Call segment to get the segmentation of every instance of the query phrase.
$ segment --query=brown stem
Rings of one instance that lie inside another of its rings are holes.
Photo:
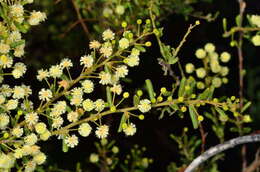
[[[242,48],[243,42],[243,38],[244,32],[240,31],[239,34],[239,38],[237,47],[239,62],[239,89],[240,105],[240,109],[242,109],[243,105],[243,86],[244,88],[243,81],[243,52]],[[238,0],[240,12],[239,13],[240,18],[239,27],[242,27],[243,23],[243,19],[244,13],[246,6],[246,2],[245,4],[244,0]],[[241,150],[242,162],[242,172],[246,169],[247,165],[246,154],[246,147],[244,144]]]
[[[87,21],[97,21],[94,19],[81,19],[83,20],[78,20],[75,22],[69,25],[65,32],[60,35],[61,38],[64,38],[67,33],[71,31],[74,27],[78,25],[79,23]]]
[[[207,134],[205,133],[203,127],[201,123],[200,122],[199,128],[201,136],[202,141],[201,148],[201,153],[203,153],[205,151],[206,139]]]
[[[255,156],[255,160],[246,168],[244,172],[253,172],[258,168],[260,167],[260,161],[259,157],[260,149],[258,149]]]
[[[91,36],[90,34],[87,26],[83,20],[78,7],[74,0],[71,0],[72,3],[77,14],[78,19],[81,24],[82,27],[85,33],[88,40],[92,37]]]

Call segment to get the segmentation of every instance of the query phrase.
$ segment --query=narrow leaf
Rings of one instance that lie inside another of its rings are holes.
[[[180,83],[180,84],[178,92],[178,96],[181,97],[183,96],[185,92],[186,79],[187,78],[183,77]]]
[[[124,112],[121,118],[118,130],[118,133],[122,131],[122,125],[126,122],[127,118],[126,112],[127,113],[126,111],[125,114]]]
[[[251,102],[247,102],[243,107],[241,111],[241,113],[245,112],[251,105],[252,103]]]
[[[112,105],[112,96],[111,91],[109,86],[107,86],[106,89],[107,103],[108,101],[110,108]]]
[[[63,139],[62,142],[62,151],[66,153],[67,151],[68,153],[69,148],[65,142],[65,139]]]
[[[197,129],[198,127],[198,122],[196,113],[197,113],[196,109],[195,108],[193,105],[189,105],[189,112],[190,116],[194,129]]]
[[[146,85],[146,88],[148,92],[150,99],[151,101],[154,97],[154,91],[152,83],[150,79],[146,79],[145,81]]]

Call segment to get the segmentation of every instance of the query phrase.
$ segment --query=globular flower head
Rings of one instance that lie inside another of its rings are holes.
[[[90,80],[84,80],[81,84],[85,93],[90,93],[94,91],[94,83]]]
[[[29,113],[25,115],[25,119],[26,123],[28,123],[30,125],[35,125],[38,121],[39,118],[37,114],[38,113],[32,112],[30,113]]]
[[[13,59],[6,55],[1,55],[0,58],[0,66],[3,68],[10,68],[13,64]]]
[[[78,137],[75,135],[71,135],[73,136],[67,136],[65,139],[65,144],[69,147],[73,148],[78,145],[79,141],[78,142]]]
[[[17,127],[16,127],[12,129],[11,134],[16,137],[18,138],[22,136],[23,134],[23,128]]]
[[[110,91],[118,95],[120,95],[122,92],[122,88],[120,84],[115,85],[117,84],[113,85],[113,88],[112,86],[110,90],[112,90]]]
[[[258,15],[252,15],[250,18],[252,24],[257,25],[255,26],[260,27],[260,16]]]
[[[80,60],[80,64],[83,65],[84,65],[84,67],[88,68],[92,66],[94,62],[94,60],[92,56],[90,55],[85,55],[81,57]]]
[[[200,68],[196,69],[196,74],[198,78],[204,78],[206,75],[206,70],[203,68]]]
[[[35,126],[35,130],[38,134],[42,134],[47,130],[46,125],[45,123],[41,122],[37,123]]]
[[[207,43],[204,47],[207,52],[209,53],[213,53],[215,50],[215,45],[211,43]]]
[[[101,139],[106,138],[108,136],[109,132],[109,127],[106,125],[102,125],[98,127],[97,128],[95,132],[96,136]]]
[[[99,83],[103,85],[111,84],[112,80],[112,77],[110,73],[103,71],[99,73],[99,77],[100,79]]]
[[[113,50],[111,46],[105,45],[107,46],[103,46],[100,48],[100,52],[104,57],[108,57],[107,58],[111,56],[113,52]]]
[[[104,41],[111,40],[113,40],[115,35],[115,33],[114,33],[109,29],[108,29],[104,31],[102,35]]]
[[[10,119],[8,115],[4,113],[1,113],[0,116],[0,129],[2,129],[6,127],[9,123]]]
[[[89,45],[90,49],[98,49],[101,45],[98,41],[94,40],[92,41],[91,41]]]
[[[70,59],[66,58],[62,60],[60,64],[61,68],[68,68],[73,67],[73,64]]]
[[[186,73],[189,73],[190,74],[191,72],[192,74],[195,68],[193,64],[192,63],[188,63],[185,65],[185,69]]]
[[[43,87],[39,93],[39,99],[43,101],[49,101],[52,97],[52,93],[50,89],[45,89]]]
[[[148,112],[151,108],[151,104],[150,100],[146,99],[144,99],[140,101],[138,107],[139,110],[143,113]]]
[[[72,111],[68,113],[67,116],[67,120],[70,122],[74,122],[78,121],[79,114],[77,113],[79,112],[73,111]]]
[[[50,75],[48,71],[49,70],[45,70],[42,69],[38,70],[38,72],[37,78],[40,82],[41,81],[44,79],[48,79],[46,78],[50,76]]]
[[[39,11],[33,11],[29,17],[28,22],[30,25],[37,25],[41,22],[46,20],[47,17],[46,14]]]
[[[92,111],[93,110],[95,106],[94,107],[94,103],[91,99],[87,99],[83,101],[82,105],[84,109],[84,110],[88,111]]]
[[[127,125],[123,128],[123,132],[124,132],[126,136],[133,136],[135,134],[137,129],[136,128],[135,124],[131,123]]]
[[[41,152],[37,154],[33,157],[33,161],[37,163],[36,164],[40,165],[44,163],[46,160],[46,155],[43,153]]]
[[[123,78],[128,75],[128,71],[127,66],[123,65],[119,66],[116,68],[115,76],[119,78]]]
[[[104,100],[100,99],[97,99],[94,104],[95,106],[95,110],[99,112],[100,112],[105,108],[105,104]]]
[[[26,136],[24,139],[25,144],[30,145],[34,145],[36,143],[38,139],[36,134],[32,133],[31,134]]]
[[[53,66],[49,69],[49,73],[51,77],[56,78],[62,77],[61,76],[63,72],[62,71],[62,69],[60,65],[59,65],[55,65]]]
[[[251,40],[255,47],[256,46],[260,46],[260,35],[256,35],[254,36],[253,36]]]
[[[130,43],[128,39],[127,38],[123,38],[119,40],[119,46],[121,49],[125,49],[129,47]]]
[[[195,54],[197,58],[202,59],[206,57],[206,53],[203,49],[200,49],[196,50]]]
[[[88,135],[90,134],[92,129],[90,125],[88,123],[84,123],[80,125],[78,129],[79,134],[84,137],[90,136]]]
[[[220,60],[224,63],[228,62],[230,60],[231,56],[228,52],[223,52],[220,56]]]

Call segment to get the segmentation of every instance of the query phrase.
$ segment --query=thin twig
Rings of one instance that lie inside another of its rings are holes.
[[[83,20],[78,7],[74,0],[71,0],[72,3],[77,14],[78,19],[81,24],[82,27],[86,35],[88,40],[92,39],[91,38],[91,36],[89,32],[88,28]]]
[[[260,156],[259,158],[260,150],[260,149],[258,149],[255,155],[255,159],[245,170],[245,172],[254,172],[260,165],[260,158],[259,160]]]
[[[237,47],[239,62],[239,89],[240,105],[240,109],[244,108],[243,107],[243,90],[244,86],[243,77],[243,49],[242,51],[243,43],[243,38],[244,32],[240,31],[239,31],[239,38]],[[244,0],[238,0],[239,6],[240,11],[239,12],[240,20],[238,24],[238,27],[242,27],[243,23],[244,12],[246,7],[246,2],[245,4]],[[244,145],[241,150],[242,162],[242,172],[246,169],[247,165],[246,154],[246,146]]]
[[[228,37],[232,35],[237,32],[243,32],[243,33],[256,31],[260,31],[260,27],[252,27],[254,28],[250,27],[232,27],[234,28],[230,29],[230,31],[225,32],[223,35],[223,37]]]
[[[202,154],[205,150],[206,140],[207,132],[206,134],[201,123],[199,124],[199,128],[201,136],[202,141],[201,148],[201,152]]]
[[[234,147],[238,145],[253,142],[259,142],[260,140],[260,134],[255,134],[257,135],[250,135],[238,137],[231,140],[227,141],[222,144],[219,144],[213,147],[208,150],[192,161],[192,163],[186,168],[184,172],[192,172],[201,164],[205,161],[212,157],[213,156],[226,150]]]
[[[60,35],[61,38],[65,37],[65,35],[69,32],[76,26],[80,23],[81,23],[81,21],[83,22],[88,21],[96,21],[96,19],[84,19],[80,20],[77,20],[77,21],[71,24],[70,23],[70,27],[69,25],[65,32]]]

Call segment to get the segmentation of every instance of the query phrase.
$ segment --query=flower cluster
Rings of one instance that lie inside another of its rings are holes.
[[[203,48],[196,49],[195,56],[203,62],[203,67],[201,67],[195,68],[194,64],[190,63],[186,63],[185,69],[186,73],[191,74],[195,71],[197,78],[205,81],[198,81],[197,84],[197,88],[199,89],[203,89],[208,86],[212,85],[217,88],[221,86],[223,82],[225,85],[228,81],[229,80],[225,77],[227,76],[229,72],[229,68],[228,67],[221,64],[222,63],[224,64],[230,61],[231,57],[231,56],[228,52],[224,51],[219,55],[216,51],[215,45],[211,43],[207,43]]]

